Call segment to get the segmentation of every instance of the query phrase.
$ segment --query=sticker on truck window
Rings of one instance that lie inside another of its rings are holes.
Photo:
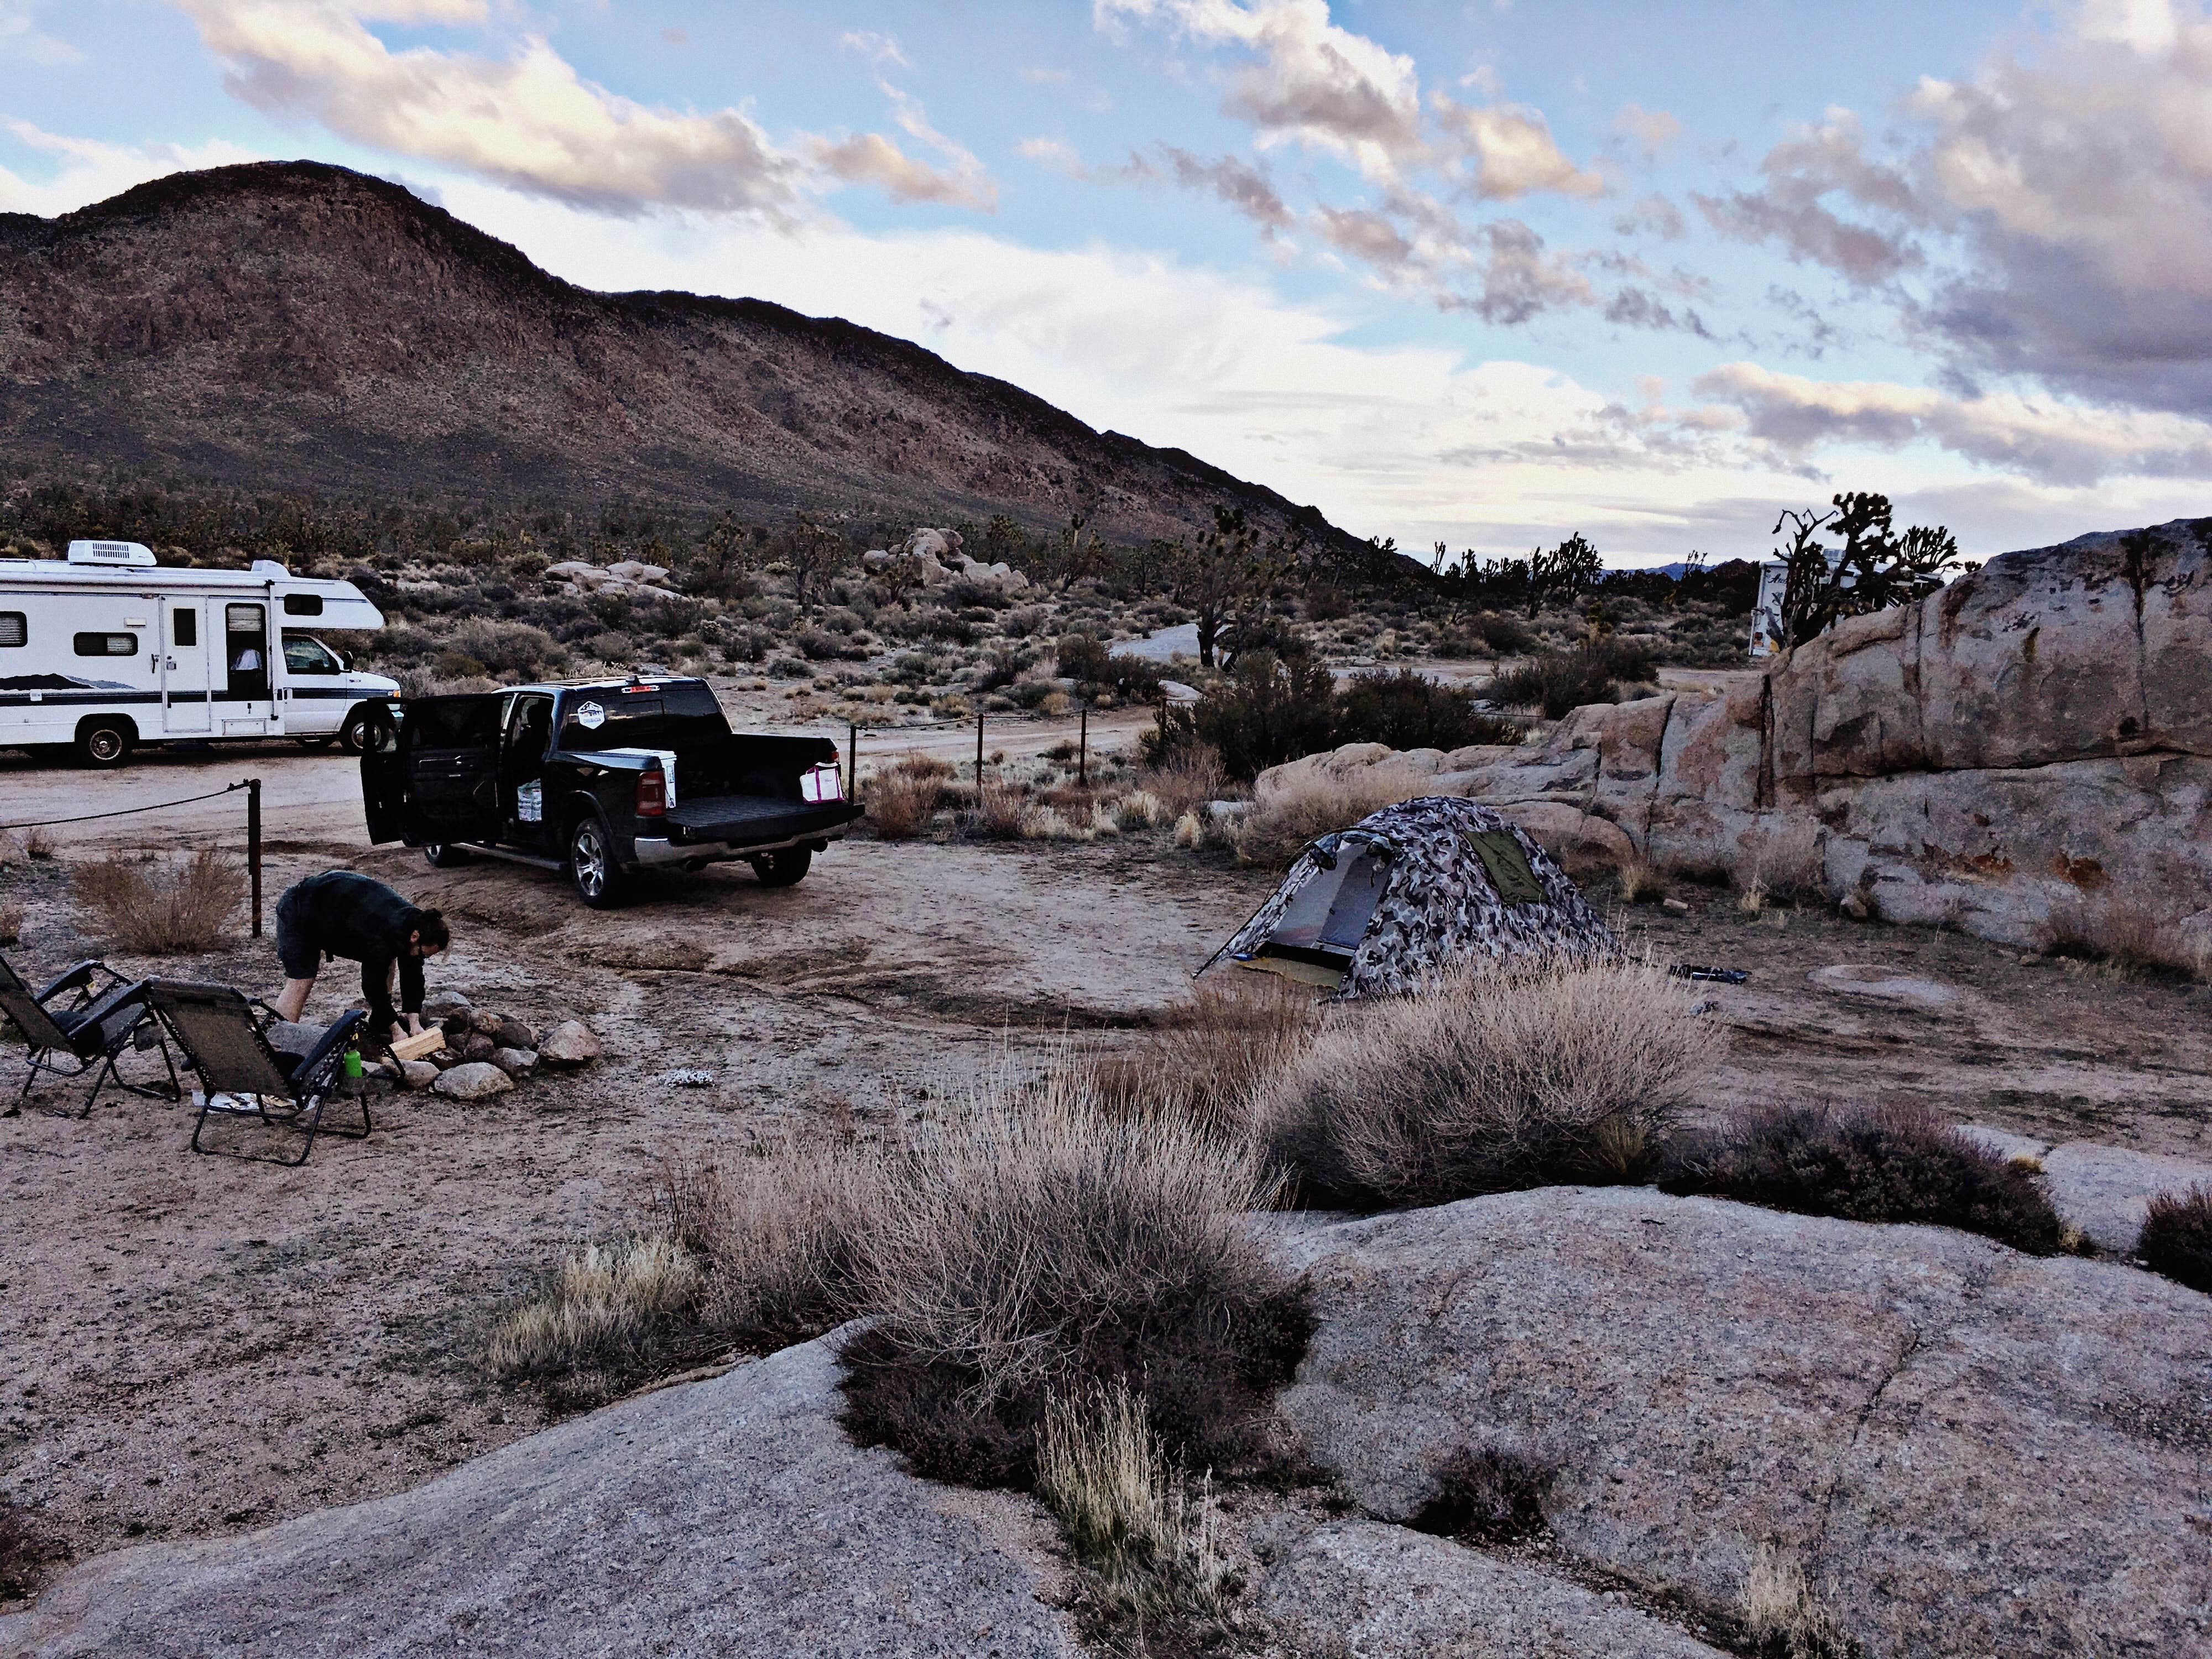
[[[530,823],[543,823],[543,780],[532,780],[520,786],[517,792],[517,817],[520,822]]]
[[[597,702],[586,702],[577,709],[575,717],[578,724],[587,729],[596,729],[603,725],[606,718],[605,708]]]

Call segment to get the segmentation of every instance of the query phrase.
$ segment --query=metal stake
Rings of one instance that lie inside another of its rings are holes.
[[[978,717],[975,766],[975,780],[979,788],[982,781],[984,761],[984,716],[979,709]]]
[[[1079,745],[1079,787],[1087,786],[1087,726],[1088,704],[1086,700],[1080,706]]]
[[[262,845],[261,801],[262,781],[257,777],[247,780],[247,854],[251,886],[252,936],[257,939],[263,936]]]
[[[857,769],[857,723],[848,721],[848,742],[847,764],[847,794],[849,801],[857,804],[860,799]]]

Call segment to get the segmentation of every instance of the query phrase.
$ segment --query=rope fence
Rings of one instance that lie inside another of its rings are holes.
[[[211,799],[252,787],[255,781],[246,781],[228,786],[222,789],[196,796],[103,812],[47,820],[0,823],[0,831],[34,828],[55,827],[130,815]]]

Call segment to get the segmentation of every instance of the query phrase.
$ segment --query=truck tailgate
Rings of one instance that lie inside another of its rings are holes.
[[[665,816],[672,842],[726,842],[735,846],[765,845],[837,831],[861,815],[860,808],[842,801],[814,805],[799,801],[751,795],[726,795],[684,799]]]

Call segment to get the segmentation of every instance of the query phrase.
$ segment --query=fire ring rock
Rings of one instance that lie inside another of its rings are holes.
[[[506,1073],[495,1064],[473,1061],[458,1065],[440,1074],[433,1087],[437,1093],[464,1100],[483,1099],[510,1091],[514,1085]]]
[[[560,1023],[542,1038],[537,1050],[541,1060],[556,1066],[580,1066],[601,1057],[605,1051],[603,1042],[590,1029],[580,1022],[571,1020]]]

